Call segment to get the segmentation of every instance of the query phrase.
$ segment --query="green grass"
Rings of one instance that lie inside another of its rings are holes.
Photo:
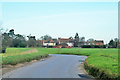
[[[5,65],[9,65],[10,64],[11,65],[15,65],[19,63],[30,62],[32,60],[37,60],[48,56],[48,54],[40,54],[39,51],[36,53],[32,53],[24,54],[23,52],[27,51],[33,48],[7,48],[7,50],[5,54],[2,54],[3,58],[2,56],[2,64]]]
[[[66,54],[83,55],[88,56],[88,57],[85,63],[85,68],[88,72],[90,74],[98,78],[104,78],[104,80],[110,78],[116,78],[118,73],[118,49],[109,49],[95,48],[91,49],[93,48],[36,48],[38,51],[38,53],[34,53],[21,55],[21,53],[25,51],[30,50],[30,48],[8,48],[7,51],[8,52],[4,55],[2,56],[6,56],[8,57],[3,57],[3,64],[13,64],[13,65],[18,63],[27,61],[29,62],[31,60],[36,59],[40,59],[42,55],[43,56],[46,56],[48,54]]]
[[[7,48],[6,51],[7,54],[2,54],[6,56],[18,55],[28,50],[30,50],[30,48]]]
[[[96,77],[97,78],[103,79],[102,78],[105,80],[109,80],[112,79],[116,80],[114,79],[118,77],[118,54],[116,53],[107,53],[103,54],[105,53],[101,53],[99,54],[95,54],[88,57],[85,63],[85,68],[88,72],[90,74]]]

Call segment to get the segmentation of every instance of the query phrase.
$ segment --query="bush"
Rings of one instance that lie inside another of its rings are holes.
[[[106,45],[100,45],[102,46],[96,45],[84,45],[80,47],[85,48],[106,48]]]
[[[80,47],[84,48],[91,48],[91,46],[89,45],[84,45]]]

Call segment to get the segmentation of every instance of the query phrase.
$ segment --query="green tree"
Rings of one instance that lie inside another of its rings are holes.
[[[24,36],[19,34],[16,34],[14,39],[13,40],[13,47],[26,47],[27,43],[26,45],[26,40]]]
[[[72,35],[70,38],[69,36],[69,39],[73,39]]]
[[[40,39],[45,40],[51,40],[52,38],[52,37],[48,35],[45,35],[40,37],[42,38]]]
[[[118,38],[114,38],[115,44],[116,49],[118,47],[119,39]]]
[[[80,37],[79,41],[81,42],[85,42],[85,37]]]
[[[35,36],[32,36],[31,35],[27,36],[28,38],[28,42],[27,43],[28,47],[36,47],[37,46],[37,42]]]
[[[79,41],[79,37],[78,33],[76,33],[74,39],[74,47],[78,47]]]
[[[112,38],[109,43],[109,47],[114,48],[116,47],[115,42]]]
[[[7,32],[8,31],[3,28],[0,28],[0,53],[5,53],[6,52],[6,48],[9,46],[10,42],[10,38]]]
[[[91,47],[92,48],[94,48],[95,42],[93,41],[96,41],[92,38],[88,39],[87,41]]]

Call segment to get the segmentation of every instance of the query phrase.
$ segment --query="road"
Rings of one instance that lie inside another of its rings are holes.
[[[14,70],[3,75],[3,78],[89,78],[89,76],[84,73],[83,66],[80,66],[81,62],[85,62],[83,61],[88,57],[84,56],[70,55],[68,55],[54,54],[50,54],[51,57],[42,61],[38,61],[33,63],[30,65],[25,66]]]

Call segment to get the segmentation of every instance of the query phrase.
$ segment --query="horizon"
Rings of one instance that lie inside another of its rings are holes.
[[[28,35],[30,34],[36,36],[37,39],[44,35],[48,34],[49,35],[54,38],[59,38],[57,37],[65,38],[69,38],[70,36],[74,37],[76,32],[78,32],[80,38],[81,37],[85,37],[86,40],[90,38],[92,38],[96,40],[102,39],[106,43],[108,43],[111,39],[118,38],[118,20],[117,22],[118,14],[118,9],[117,5],[118,6],[117,2],[72,2],[74,3],[66,2],[30,2],[32,3],[26,2],[12,2],[9,4],[8,2],[4,2],[3,4],[2,2],[3,21],[2,27],[11,30],[9,29],[14,29],[16,34]]]

